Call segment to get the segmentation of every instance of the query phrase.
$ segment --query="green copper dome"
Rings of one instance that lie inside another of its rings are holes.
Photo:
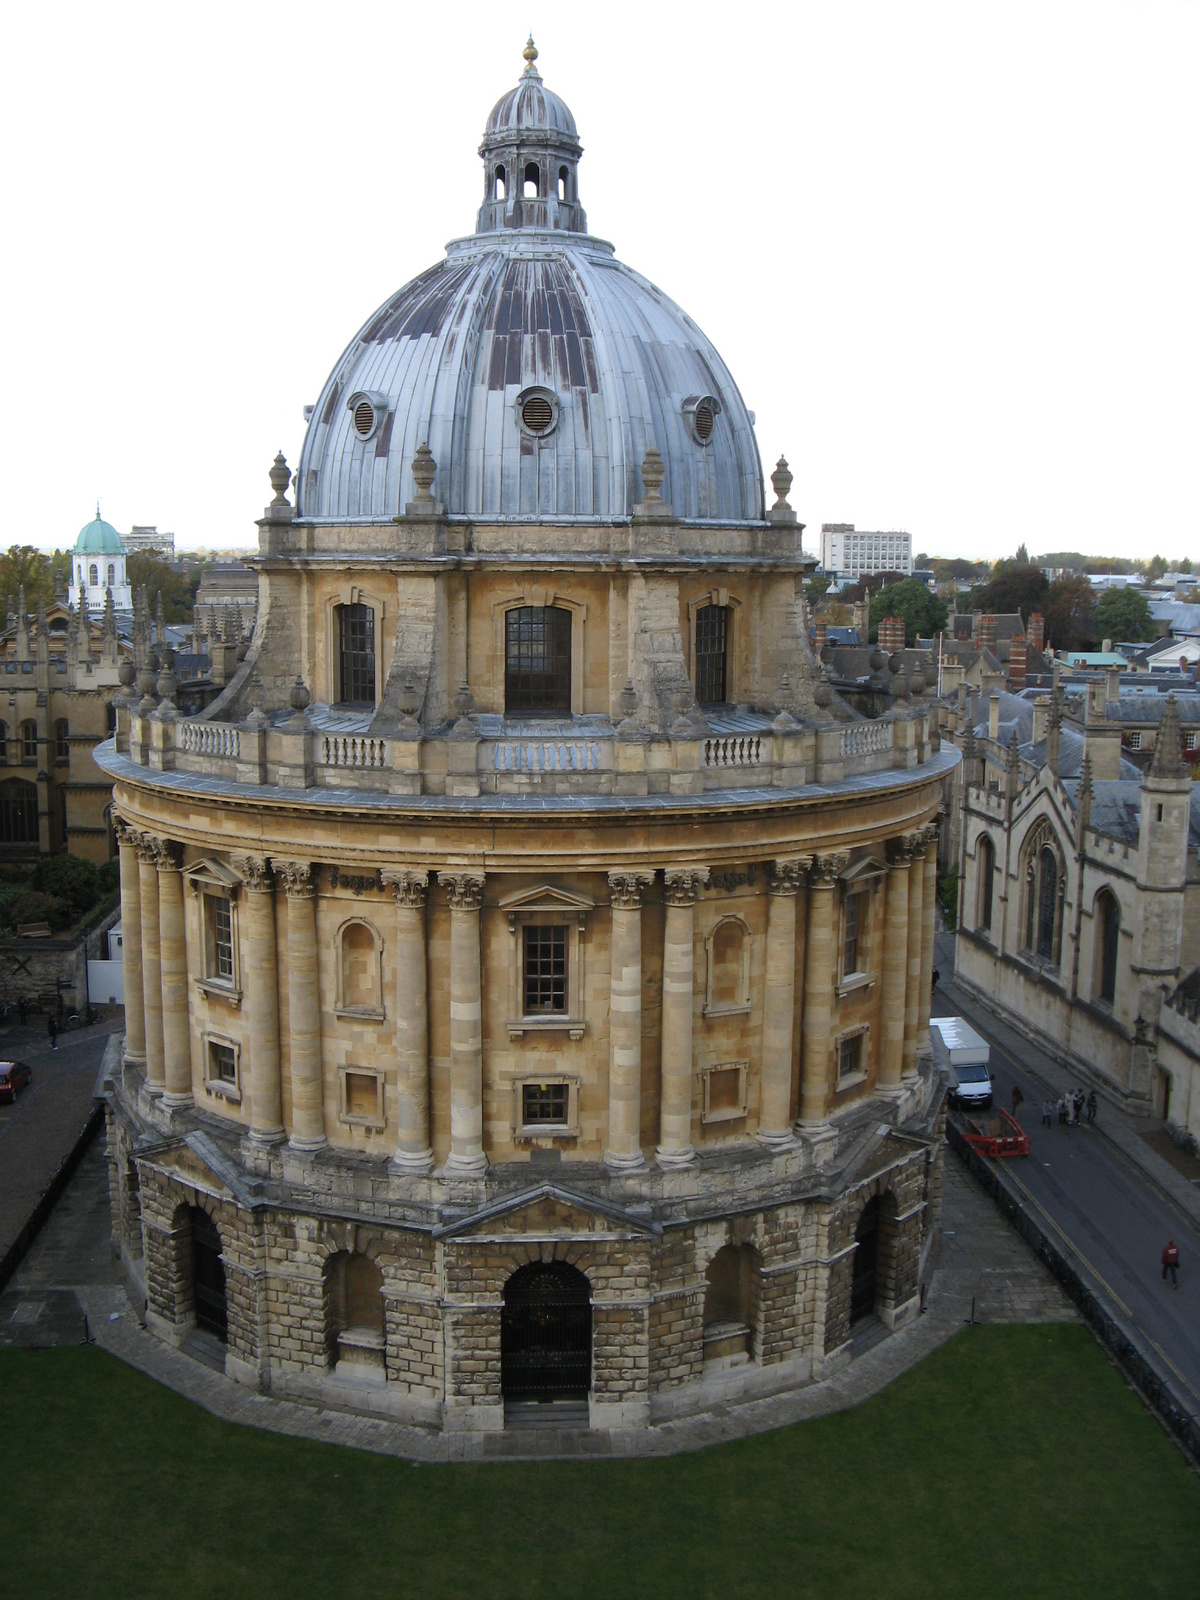
[[[81,529],[75,547],[75,553],[111,555],[126,553],[117,530],[111,524],[101,519],[98,506],[96,517]]]

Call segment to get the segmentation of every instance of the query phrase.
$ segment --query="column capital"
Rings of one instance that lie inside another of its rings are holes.
[[[289,899],[312,898],[316,892],[315,868],[311,862],[273,860],[272,864],[277,878]]]
[[[274,888],[274,881],[270,862],[266,857],[252,855],[230,857],[231,865],[243,876],[247,890],[262,892],[272,892]]]
[[[887,852],[889,863],[893,867],[905,868],[910,867],[915,857],[924,850],[924,837],[923,830],[917,830],[887,841]]]
[[[832,853],[813,856],[809,874],[809,881],[816,887],[831,888],[848,864],[850,858],[848,853]]]
[[[119,844],[124,844],[136,849],[139,836],[138,831],[119,813],[114,812],[112,816],[112,823],[114,832]]]
[[[182,864],[182,843],[162,837],[157,837],[154,842],[156,866],[160,872],[179,872]]]
[[[391,888],[396,904],[405,907],[419,909],[425,905],[429,878],[429,871],[422,869],[384,867],[379,874],[384,888]]]
[[[643,905],[644,890],[653,883],[655,875],[652,870],[632,869],[619,869],[608,873],[611,906],[620,909],[638,909]]]
[[[485,874],[462,871],[439,871],[437,875],[439,883],[447,889],[451,909],[457,910],[478,911],[482,904],[485,879]]]
[[[927,846],[938,843],[940,835],[940,827],[938,822],[935,821],[928,824],[922,831],[924,841]]]
[[[703,887],[709,881],[710,869],[706,865],[664,869],[664,898],[669,906],[689,907],[694,905]]]
[[[768,876],[768,893],[774,895],[792,896],[798,893],[811,858],[804,857],[773,860],[767,864]]]

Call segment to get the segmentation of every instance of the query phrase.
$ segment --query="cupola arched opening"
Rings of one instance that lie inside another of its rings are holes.
[[[527,162],[524,169],[523,186],[523,198],[530,199],[540,198],[540,170],[537,162]]]
[[[495,168],[494,176],[493,199],[501,201],[507,199],[507,192],[506,169],[502,163]]]
[[[569,169],[564,165],[559,168],[558,179],[558,198],[565,203],[569,198]]]

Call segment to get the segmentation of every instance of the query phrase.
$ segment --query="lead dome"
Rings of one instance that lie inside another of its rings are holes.
[[[343,352],[313,409],[298,471],[297,515],[313,521],[386,521],[402,513],[415,492],[410,463],[426,442],[439,468],[434,493],[452,518],[611,521],[627,518],[645,495],[639,467],[649,447],[659,450],[665,468],[661,494],[683,522],[755,523],[764,517],[763,479],[752,420],[729,370],[701,329],[667,294],[616,259],[612,245],[587,233],[576,181],[581,147],[569,108],[543,86],[531,42],[522,79],[491,111],[482,145],[485,190],[474,236],[451,242],[444,260],[404,286],[372,315]]]

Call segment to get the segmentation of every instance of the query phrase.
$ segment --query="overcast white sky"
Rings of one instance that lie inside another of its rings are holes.
[[[477,148],[489,107],[518,78],[526,29],[533,24],[544,80],[573,107],[585,148],[579,183],[592,230],[685,307],[721,349],[756,417],[766,471],[785,450],[797,478],[791,498],[811,530],[829,519],[911,531],[918,551],[995,557],[1016,547],[1200,558],[1197,471],[1200,377],[1200,0],[1046,0],[728,5],[404,4],[216,3],[193,7],[110,2],[10,8],[1,29],[3,445],[8,487],[1,543],[70,544],[97,500],[116,527],[155,522],[183,546],[253,544],[276,449],[296,464],[305,405],[371,309],[473,227],[482,187]]]

